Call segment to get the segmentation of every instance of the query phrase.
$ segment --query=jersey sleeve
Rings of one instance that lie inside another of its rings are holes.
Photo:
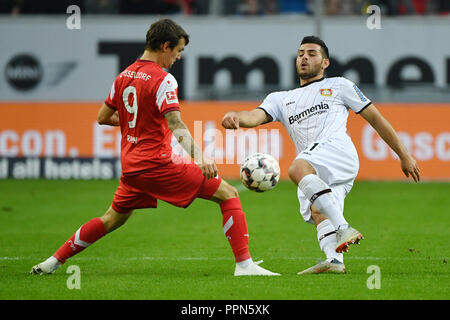
[[[372,103],[361,91],[356,84],[349,80],[344,78],[340,78],[342,79],[341,84],[341,92],[342,92],[341,96],[345,106],[351,109],[356,113],[360,113],[362,111]]]
[[[107,106],[113,109],[116,109],[117,111],[116,95],[117,97],[116,90],[116,80],[115,80],[112,85],[108,96],[104,102]]]
[[[156,98],[156,102],[159,109],[162,115],[164,115],[168,112],[173,111],[178,111],[180,110],[178,98],[178,85],[176,79],[169,72],[159,86],[157,91]]]
[[[267,113],[271,118],[272,120],[270,121],[278,121],[282,118],[281,113],[280,107],[281,105],[281,100],[280,96],[278,92],[274,92],[269,94],[257,108],[261,109]]]

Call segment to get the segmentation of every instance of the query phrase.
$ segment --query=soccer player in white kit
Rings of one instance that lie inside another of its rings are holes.
[[[345,197],[350,192],[359,169],[359,160],[354,144],[346,132],[347,119],[350,109],[364,118],[399,157],[402,170],[407,177],[411,176],[416,183],[420,180],[420,170],[415,159],[411,156],[388,121],[380,113],[372,103],[353,82],[342,77],[324,78],[324,71],[330,64],[328,48],[322,40],[314,36],[308,36],[303,39],[297,54],[296,66],[300,79],[300,87],[292,90],[270,93],[258,107],[252,111],[230,112],[226,113],[222,120],[223,127],[227,129],[250,128],[273,121],[280,121],[287,130],[299,153],[289,168],[289,177],[298,187],[298,197],[300,204],[300,212],[304,220],[316,226],[319,245],[326,256],[326,260],[320,262],[316,265],[298,273],[303,274],[327,272],[338,273],[346,273],[342,253],[348,251],[350,244],[358,243],[363,237],[359,231],[349,225],[343,214]]]

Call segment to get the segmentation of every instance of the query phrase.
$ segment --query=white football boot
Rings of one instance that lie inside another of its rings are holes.
[[[30,274],[37,274],[41,275],[48,274],[53,274],[62,264],[54,257],[52,256],[43,262],[32,267]]]
[[[336,248],[336,252],[340,253],[345,252],[347,252],[350,244],[359,244],[359,241],[363,239],[363,235],[357,230],[349,226],[348,228],[344,229],[338,229],[336,232],[336,242],[337,240]]]
[[[320,261],[315,265],[298,273],[298,275],[311,274],[328,273],[332,273],[341,274],[346,272],[345,269],[345,265],[336,259],[326,259],[328,260]]]
[[[234,276],[277,276],[281,275],[279,273],[275,273],[265,269],[258,265],[264,261],[261,261],[263,260],[255,262],[251,261],[248,265],[244,267],[237,263],[235,269]]]

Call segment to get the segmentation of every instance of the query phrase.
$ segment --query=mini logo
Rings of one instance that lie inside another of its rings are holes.
[[[17,90],[24,91],[30,90],[36,87],[41,81],[43,77],[43,69],[41,65],[37,59],[33,56],[28,54],[20,54],[13,57],[7,64],[5,70],[5,75],[8,82],[13,88]]]
[[[175,91],[167,91],[166,94],[166,99],[168,104],[175,103],[179,102],[178,101],[177,96]]]
[[[73,240],[70,240],[68,241],[69,245],[73,251],[76,251],[77,250],[75,246],[72,241]]]
[[[320,89],[320,94],[323,96],[332,96],[332,89]]]

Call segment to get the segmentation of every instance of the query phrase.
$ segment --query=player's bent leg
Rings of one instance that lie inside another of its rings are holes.
[[[343,255],[338,253],[335,251],[336,239],[336,232],[334,227],[328,219],[313,205],[306,199],[302,191],[298,188],[298,194],[300,205],[300,207],[304,209],[300,211],[305,222],[312,223],[315,225],[317,233],[317,238],[320,249],[325,254],[326,258],[324,261],[320,261],[315,265],[304,270],[298,273],[299,275],[306,274],[331,273],[345,273],[345,267],[343,263]],[[307,206],[307,211],[304,210]]]
[[[317,264],[298,273],[300,275],[307,274],[330,273],[345,273],[345,266],[343,263],[343,254],[335,252],[336,242],[336,232],[334,227],[328,219],[323,215],[320,212],[315,206],[311,205],[311,215],[317,230],[317,237],[321,251],[326,255],[326,260],[317,262]]]
[[[278,273],[274,273],[261,267],[251,259],[248,242],[249,237],[245,214],[242,209],[239,195],[236,189],[224,180],[222,180],[216,192],[209,199],[219,204],[223,217],[222,224],[224,233],[229,242],[235,257],[236,265],[234,275],[237,276],[246,276],[263,275],[268,276],[279,275]]]
[[[322,214],[320,212],[315,206],[311,205],[311,216],[314,222],[314,224],[316,227],[322,222],[325,220],[327,220],[327,218]]]
[[[222,180],[217,190],[210,199],[211,200],[219,204],[223,216],[222,224],[224,233],[230,244],[237,263],[249,259],[250,255],[248,245],[248,233],[245,213],[243,212],[237,190],[232,186],[228,184],[225,180]]]
[[[104,225],[106,233],[109,233],[113,231],[123,225],[128,219],[131,216],[132,210],[124,213],[120,213],[115,210],[114,210],[112,206],[111,205],[104,215],[100,218]]]
[[[303,159],[295,159],[288,170],[288,174],[291,180],[297,185],[298,185],[301,180],[307,175],[312,174],[317,174],[315,169],[313,168],[309,162]]]
[[[119,213],[110,207],[101,218],[94,218],[83,225],[50,257],[48,259],[37,265],[33,266],[30,272],[32,274],[53,274],[67,259],[80,252],[101,238],[106,234],[116,229],[125,223],[125,222],[131,214],[131,212]]]
[[[298,187],[310,202],[312,204],[325,216],[330,220],[336,229],[348,227],[348,222],[344,218],[342,210],[336,200],[332,190],[328,184],[315,174],[308,174],[302,178],[298,184]]]
[[[235,198],[239,198],[239,194],[235,187],[232,186],[224,180],[222,179],[220,184],[217,190],[209,200],[213,201],[220,204],[222,202],[231,199]]]
[[[343,257],[342,253],[348,251],[351,244],[358,244],[363,237],[359,231],[350,226],[346,228],[336,230],[332,223],[315,207],[311,205],[311,216],[317,229],[319,242],[321,249],[326,255],[328,259],[336,259],[343,263]]]
[[[332,223],[313,206],[311,206],[311,215],[313,220],[316,227],[318,244],[321,250],[325,255],[328,261],[336,260],[343,264],[343,253],[337,253],[335,249],[337,244],[336,235],[336,231]]]
[[[348,226],[348,224],[345,220],[342,213],[339,210],[332,194],[331,195],[332,189],[318,176],[316,171],[310,163],[304,159],[299,158],[293,161],[288,172],[290,178],[299,188],[312,204],[325,216],[332,221],[337,230],[341,226]]]

